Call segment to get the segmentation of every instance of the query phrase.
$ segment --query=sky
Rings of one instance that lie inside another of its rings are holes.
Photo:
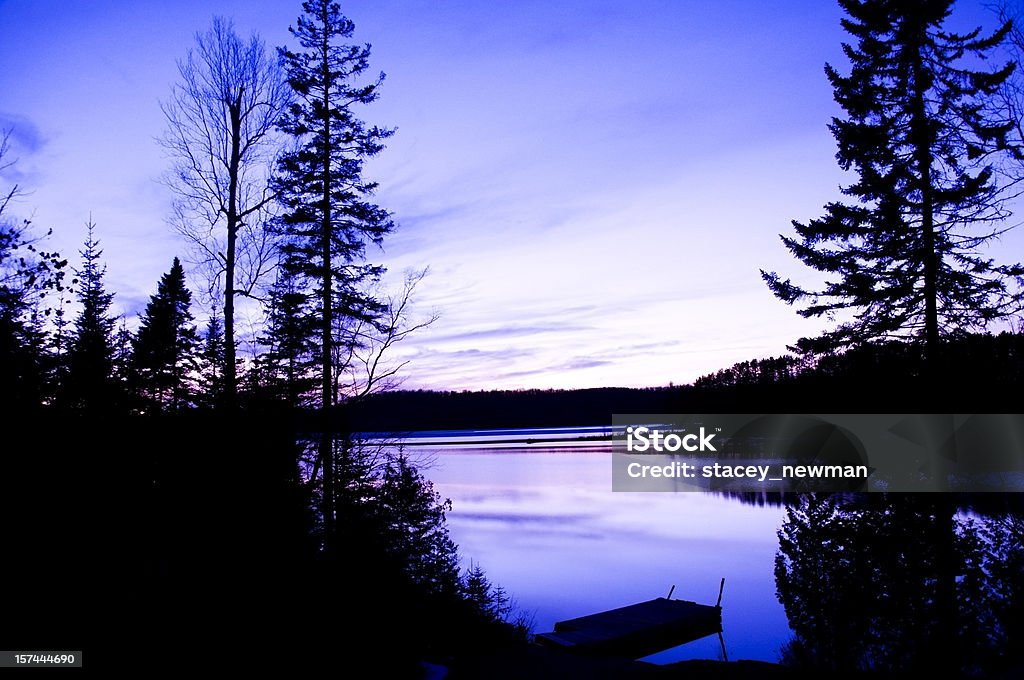
[[[848,179],[837,166],[828,121],[840,112],[823,71],[826,62],[843,68],[841,9],[824,0],[759,3],[752,0],[607,2],[358,0],[341,4],[356,26],[355,41],[372,45],[371,69],[386,73],[379,100],[361,111],[364,121],[397,129],[386,150],[366,166],[366,177],[379,182],[376,202],[393,213],[400,227],[368,260],[388,267],[385,284],[397,290],[405,271],[430,267],[415,293],[414,319],[437,313],[439,320],[398,347],[406,388],[467,389],[651,386],[686,383],[739,361],[783,354],[788,344],[826,328],[775,299],[760,279],[763,268],[806,283],[810,274],[783,247],[778,234],[791,234],[790,221],[814,219]],[[0,177],[3,187],[15,182],[28,193],[14,209],[39,231],[54,230],[48,244],[71,256],[80,249],[90,217],[97,226],[116,312],[135,320],[176,254],[186,261],[187,245],[168,227],[172,192],[159,180],[171,163],[157,142],[167,125],[160,108],[178,78],[177,65],[215,14],[231,18],[241,36],[256,30],[270,47],[296,44],[287,31],[302,9],[299,1],[177,0],[173,3],[0,0],[0,127],[12,129],[16,166]],[[954,10],[954,27],[995,24],[982,2],[963,1]],[[999,258],[1020,260],[1024,238],[1018,230],[997,245]],[[198,318],[210,310],[199,280],[191,280]],[[259,313],[249,308],[238,323],[249,334],[258,329]]]

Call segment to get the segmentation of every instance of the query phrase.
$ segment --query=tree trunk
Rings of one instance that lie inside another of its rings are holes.
[[[932,166],[933,158],[929,128],[929,123],[925,102],[925,91],[922,47],[924,36],[921,34],[922,44],[913,46],[913,112],[912,131],[915,149],[914,153],[919,175],[919,186],[921,201],[921,249],[924,279],[923,288],[925,307],[925,387],[930,395],[937,386],[939,375],[939,355],[940,343],[938,323],[937,294],[938,259],[936,249],[933,205]]]
[[[924,278],[923,291],[925,302],[925,393],[934,400],[940,377],[940,343],[937,306],[938,257],[934,224],[932,174],[933,157],[925,97],[923,44],[925,27],[921,26],[919,35],[920,42],[913,46],[913,116],[912,127],[915,160],[918,167],[921,208],[921,246]],[[933,669],[955,674],[959,672],[959,657],[957,653],[954,549],[955,531],[954,516],[957,508],[944,493],[933,499],[935,564],[936,573],[934,651],[930,656]]]
[[[237,195],[239,179],[241,128],[241,105],[242,89],[240,88],[235,101],[228,102],[231,124],[231,148],[229,164],[228,202],[226,220],[227,241],[225,259],[224,326],[225,360],[224,399],[226,408],[234,408],[237,401],[237,379],[234,322],[234,305],[235,289],[234,284],[237,234],[240,224]]]
[[[334,535],[334,515],[335,477],[332,428],[330,423],[329,410],[333,403],[332,394],[332,327],[333,323],[331,241],[332,232],[331,185],[330,114],[329,82],[330,68],[329,34],[325,27],[321,49],[323,88],[323,169],[321,230],[322,284],[322,313],[321,339],[322,345],[321,366],[322,376],[321,389],[322,432],[320,447],[320,455],[323,461],[323,497],[324,551],[328,551]],[[322,26],[329,26],[328,6],[325,2],[322,7]]]

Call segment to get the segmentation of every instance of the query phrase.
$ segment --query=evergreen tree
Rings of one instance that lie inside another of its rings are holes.
[[[45,331],[44,314],[40,308],[38,297],[28,310],[22,302],[7,298],[0,290],[0,383],[3,387],[3,393],[0,397],[0,408],[11,409],[22,409],[37,406],[48,400],[52,394],[53,362],[48,350],[49,339]]]
[[[123,391],[127,391],[131,376],[131,361],[132,347],[134,340],[133,336],[127,325],[127,320],[121,315],[114,339],[114,355],[113,359],[114,377],[121,386]]]
[[[64,394],[67,379],[69,350],[72,338],[71,325],[68,314],[69,298],[75,293],[72,287],[63,287],[57,294],[56,306],[52,309],[53,319],[53,330],[50,336],[49,349],[53,364],[52,377],[53,390],[55,394],[60,395]]]
[[[380,523],[379,536],[387,552],[401,562],[405,574],[426,592],[434,594],[456,596],[463,592],[459,572],[457,547],[450,537],[446,523],[446,512],[451,510],[451,503],[435,492],[432,483],[424,478],[401,452],[386,463],[381,477],[376,506]]]
[[[59,253],[38,250],[39,239],[30,235],[30,222],[15,220],[10,213],[11,205],[22,193],[16,184],[0,190],[0,409],[23,408],[37,405],[52,397],[49,384],[53,372],[43,320],[52,310],[42,308],[41,303],[46,293],[54,291],[61,295],[66,289],[63,282],[67,261],[60,258]],[[11,130],[0,131],[0,173],[14,164],[9,158]]]
[[[217,407],[223,405],[226,387],[226,354],[224,340],[224,328],[216,309],[210,315],[202,340],[202,346],[199,358],[200,372],[199,392],[205,405],[211,407]]]
[[[793,222],[798,237],[781,237],[787,248],[802,262],[828,277],[821,290],[809,290],[765,271],[761,274],[775,295],[787,303],[810,302],[799,313],[806,317],[842,315],[838,326],[817,339],[802,339],[798,346],[805,351],[825,351],[870,340],[903,337],[922,338],[933,374],[941,335],[982,328],[1021,309],[1020,284],[1024,269],[1019,264],[997,265],[981,251],[999,231],[1006,214],[992,167],[999,155],[1021,153],[1006,141],[1011,122],[986,118],[990,101],[1013,70],[1010,64],[993,72],[970,70],[969,61],[983,59],[1007,34],[1009,23],[991,36],[982,36],[979,28],[961,36],[942,29],[953,0],[839,0],[848,17],[841,22],[857,43],[843,46],[852,68],[846,77],[827,64],[825,70],[846,117],[833,119],[830,128],[838,144],[837,159],[844,170],[854,169],[860,178],[842,191],[853,200],[827,204],[825,216],[804,224]]]
[[[19,251],[25,247],[23,231],[8,224],[0,224],[0,405],[24,406],[30,403],[39,403],[42,397],[44,378],[40,365],[46,350],[41,345],[37,310],[33,309],[32,300],[34,296],[31,271],[32,265],[27,265]]]
[[[186,286],[182,265],[176,256],[169,271],[161,278],[156,295],[152,296],[142,317],[133,352],[133,370],[137,393],[148,407],[177,410],[191,405],[193,374],[198,368],[197,354],[198,338],[190,308],[192,295]]]
[[[487,620],[494,621],[505,621],[513,610],[512,600],[501,586],[492,583],[480,565],[472,562],[462,578],[463,597],[475,607],[478,612]]]
[[[80,251],[83,266],[75,271],[77,279],[77,297],[82,309],[75,321],[75,327],[68,354],[68,373],[65,387],[66,405],[77,408],[108,408],[115,404],[118,396],[113,375],[115,353],[113,339],[115,320],[110,314],[110,308],[115,294],[106,292],[103,281],[107,266],[99,264],[102,252],[94,235],[95,226],[91,219],[87,224],[88,233],[84,249]]]
[[[309,295],[296,284],[295,276],[281,268],[277,281],[270,291],[267,320],[267,332],[259,341],[267,348],[261,359],[266,385],[274,396],[292,406],[306,405],[314,394],[317,386],[316,375],[317,362],[316,322],[311,313]]]
[[[285,210],[277,226],[286,239],[282,247],[284,269],[305,280],[316,293],[315,315],[320,333],[321,406],[326,408],[337,400],[332,388],[332,352],[335,342],[335,316],[372,318],[381,312],[381,304],[364,293],[364,284],[379,277],[383,269],[364,263],[366,242],[378,243],[395,226],[389,213],[369,200],[377,185],[362,178],[363,162],[383,150],[383,141],[394,131],[367,125],[356,116],[355,107],[376,101],[383,74],[367,83],[359,83],[369,66],[370,47],[343,43],[353,35],[354,24],[342,14],[337,3],[326,0],[306,0],[296,26],[290,30],[305,52],[281,51],[289,82],[298,97],[283,117],[280,129],[297,139],[298,148],[282,157],[279,166],[278,187]]]
[[[380,152],[391,130],[368,126],[356,116],[356,107],[376,101],[383,76],[360,83],[368,68],[370,47],[343,43],[353,35],[354,24],[341,13],[338,3],[327,0],[306,0],[296,26],[290,29],[304,51],[280,50],[289,82],[296,96],[278,127],[295,139],[295,149],[281,156],[276,187],[283,209],[277,228],[283,237],[282,266],[316,296],[312,314],[319,329],[320,405],[324,412],[336,403],[334,371],[336,319],[345,317],[372,320],[382,312],[383,306],[366,292],[366,285],[378,279],[384,269],[364,263],[366,242],[379,243],[394,226],[390,214],[369,200],[377,185],[362,178],[364,161]],[[324,549],[329,552],[335,532],[335,481],[339,450],[333,434],[325,424],[319,445],[318,462],[322,470],[321,516],[324,530]]]

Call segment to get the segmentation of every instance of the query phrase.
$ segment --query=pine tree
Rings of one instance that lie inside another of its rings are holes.
[[[261,359],[265,382],[273,395],[293,407],[308,404],[317,387],[316,374],[317,362],[316,319],[311,315],[309,294],[296,284],[295,277],[286,270],[280,269],[278,279],[270,292],[267,319],[267,333],[260,338],[260,343],[267,348]]]
[[[198,338],[190,308],[192,295],[186,286],[183,267],[176,256],[169,271],[161,278],[156,295],[152,296],[141,319],[141,323],[136,339],[132,358],[134,379],[138,395],[149,408],[177,410],[189,406],[193,396],[193,374],[198,368],[197,354]]]
[[[66,261],[57,253],[40,250],[38,244],[43,239],[30,235],[30,221],[14,219],[10,213],[11,204],[24,194],[17,185],[0,188],[0,409],[6,410],[36,406],[45,401],[51,401],[55,370],[43,319],[54,311],[43,306],[42,301],[48,293],[57,293],[63,300]],[[9,157],[12,130],[0,130],[0,176],[15,164]]]
[[[341,13],[338,3],[327,0],[306,0],[296,26],[290,29],[304,51],[280,50],[289,83],[297,96],[279,123],[281,131],[295,138],[296,148],[280,158],[276,187],[283,209],[277,227],[283,237],[282,266],[317,297],[312,314],[319,328],[320,407],[325,412],[336,403],[334,371],[336,319],[348,317],[371,320],[383,312],[383,305],[366,292],[366,285],[378,279],[384,269],[365,263],[366,242],[379,243],[395,227],[390,214],[370,201],[376,185],[362,177],[365,160],[379,153],[392,130],[367,125],[356,116],[356,107],[376,101],[383,74],[362,83],[369,65],[370,46],[345,44],[354,32],[354,24]],[[328,552],[335,533],[335,483],[338,442],[325,421],[318,456],[322,472],[321,514],[325,536],[324,549]]]
[[[226,381],[226,354],[224,340],[224,328],[216,309],[210,315],[202,340],[202,347],[199,358],[200,372],[199,391],[204,405],[215,408],[223,405],[225,399]]]
[[[384,544],[386,552],[398,560],[409,578],[426,592],[443,595],[459,595],[462,591],[458,561],[457,547],[450,537],[446,523],[446,512],[451,510],[451,502],[440,497],[429,480],[425,479],[402,452],[386,463],[381,476],[376,504],[377,519],[380,523],[379,538]]]
[[[843,170],[854,170],[860,178],[842,191],[851,201],[828,203],[825,216],[803,224],[793,221],[797,236],[781,238],[793,255],[828,278],[820,290],[810,290],[762,270],[762,275],[774,294],[787,303],[810,302],[798,312],[805,317],[841,317],[836,328],[815,339],[803,338],[798,345],[803,351],[825,351],[874,340],[912,337],[923,341],[931,372],[935,373],[941,336],[979,329],[1021,310],[1020,285],[1024,270],[1019,264],[997,265],[982,249],[999,233],[1007,213],[992,168],[998,156],[1021,153],[1006,141],[1011,123],[985,117],[989,102],[1012,71],[1012,64],[994,71],[971,70],[967,61],[983,59],[1007,35],[1009,23],[987,38],[977,29],[961,36],[943,30],[953,0],[839,0],[848,15],[841,23],[857,44],[843,46],[852,68],[846,77],[828,64],[825,70],[846,117],[833,119],[830,128],[838,144],[837,158]]]
[[[4,357],[0,371],[0,384],[5,385],[5,393],[0,398],[0,404],[10,400],[10,407],[16,409],[30,408],[46,402],[52,396],[53,358],[48,351],[49,339],[46,332],[44,320],[45,312],[40,309],[40,300],[36,296],[31,309],[23,320],[10,317],[6,306],[0,303],[0,356]]]
[[[53,330],[50,336],[49,349],[53,364],[52,380],[55,395],[64,395],[67,379],[69,350],[72,338],[70,330],[71,322],[68,316],[69,297],[75,293],[71,287],[62,287],[57,294],[56,305],[53,309]]]
[[[491,582],[480,565],[472,562],[462,578],[463,597],[487,620],[494,621],[504,621],[512,611],[513,607],[512,601],[504,588]]]
[[[380,276],[382,268],[363,263],[367,242],[378,243],[395,226],[389,213],[369,200],[377,185],[362,178],[363,162],[383,150],[383,141],[394,131],[367,125],[355,115],[355,107],[376,101],[383,74],[366,84],[358,83],[369,67],[370,47],[342,43],[353,35],[354,24],[342,14],[337,3],[326,0],[308,0],[303,3],[304,14],[291,31],[305,52],[281,51],[289,81],[297,96],[281,122],[281,129],[298,140],[298,149],[284,155],[279,164],[278,186],[285,209],[278,226],[285,239],[283,267],[306,280],[317,293],[316,317],[320,330],[321,407],[330,407],[336,400],[332,387],[332,354],[336,316],[371,318],[380,312],[380,304],[363,292],[363,284]]]
[[[42,276],[46,274],[40,263],[34,256],[34,248],[26,238],[24,229],[0,221],[0,408],[22,408],[41,403],[49,393],[48,384],[52,378],[52,371],[40,306]]]
[[[99,264],[102,253],[94,234],[95,226],[91,219],[87,224],[88,235],[81,253],[82,267],[76,270],[78,300],[81,306],[68,352],[68,373],[65,387],[66,405],[76,408],[107,409],[117,403],[119,395],[113,375],[114,347],[113,340],[115,320],[109,312],[115,294],[106,292],[103,281],[107,266]]]
[[[131,357],[134,338],[127,325],[127,319],[121,315],[113,340],[114,354],[113,359],[114,377],[121,386],[123,391],[127,391],[131,378]]]

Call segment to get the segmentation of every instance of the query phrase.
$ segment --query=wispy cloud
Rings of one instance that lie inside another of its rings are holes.
[[[507,326],[476,330],[471,330],[430,336],[432,344],[442,344],[452,342],[463,342],[481,340],[506,339],[528,337],[534,338],[546,334],[585,331],[592,327],[558,323],[545,325],[523,325]]]
[[[0,171],[0,176],[5,182],[18,185],[22,191],[28,191],[40,174],[32,169],[36,166],[32,158],[44,149],[47,140],[35,122],[25,116],[0,111],[0,134],[6,134],[8,147]]]
[[[7,131],[11,134],[9,140],[12,146],[12,150],[15,154],[22,153],[35,153],[41,150],[46,141],[42,133],[36,124],[25,116],[0,111],[0,130]]]

